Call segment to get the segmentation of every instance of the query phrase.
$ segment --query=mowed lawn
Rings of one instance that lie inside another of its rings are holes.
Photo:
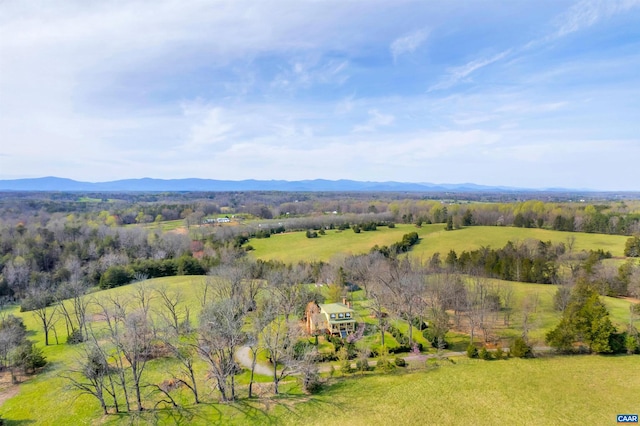
[[[306,238],[305,232],[295,232],[275,235],[267,239],[251,239],[249,243],[255,250],[251,252],[254,257],[265,260],[278,260],[289,263],[296,263],[300,261],[328,261],[338,255],[367,253],[374,245],[390,245],[401,240],[402,236],[410,232],[417,232],[422,240],[411,250],[410,255],[418,258],[427,259],[437,252],[441,253],[443,259],[451,248],[458,253],[484,247],[501,248],[509,241],[520,242],[531,239],[568,244],[570,239],[574,239],[573,246],[574,251],[603,249],[611,252],[613,256],[623,256],[624,247],[627,240],[626,236],[564,232],[534,228],[495,227],[477,226],[445,232],[443,224],[431,224],[418,228],[413,225],[398,225],[394,228],[379,227],[376,231],[361,232],[357,234],[350,230],[341,231],[330,230],[318,238]]]
[[[503,361],[480,361],[456,358],[456,365],[448,364],[433,370],[400,375],[371,376],[341,381],[308,402],[291,407],[279,407],[272,418],[280,424],[331,425],[368,425],[379,424],[412,425],[426,424],[441,425],[600,425],[616,424],[616,414],[640,412],[640,356],[605,357],[601,356],[575,356],[526,360],[514,359]]]

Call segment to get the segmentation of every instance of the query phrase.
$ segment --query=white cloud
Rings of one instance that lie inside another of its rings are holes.
[[[190,151],[200,152],[206,149],[215,150],[221,149],[224,145],[224,142],[231,136],[231,132],[235,127],[225,119],[223,108],[215,107],[204,112],[198,113],[200,121],[192,126],[188,140],[183,144],[182,148]],[[194,113],[187,110],[186,115],[191,115]]]
[[[395,62],[398,57],[404,54],[412,53],[422,45],[427,40],[429,33],[429,31],[425,29],[420,29],[398,38],[393,41],[390,46],[390,52]]]
[[[272,87],[277,89],[292,90],[310,87],[317,84],[330,84],[341,85],[350,77],[346,72],[348,65],[348,61],[344,61],[329,60],[324,62],[317,60],[297,60],[292,62],[290,68],[281,71],[274,79],[271,83]]]
[[[366,123],[354,126],[353,131],[356,132],[372,132],[376,130],[381,127],[388,126],[394,123],[395,118],[393,115],[380,113],[377,109],[373,109],[368,111],[370,118]]]
[[[640,0],[583,0],[575,4],[564,13],[557,18],[556,31],[553,37],[562,37],[569,34],[589,27],[604,19],[606,19],[614,15],[625,12],[632,8],[640,6]]]
[[[512,49],[508,49],[488,58],[477,59],[469,62],[464,65],[452,68],[449,69],[447,74],[437,83],[429,88],[429,91],[441,90],[450,88],[463,80],[477,70],[487,66],[503,59],[509,55]]]

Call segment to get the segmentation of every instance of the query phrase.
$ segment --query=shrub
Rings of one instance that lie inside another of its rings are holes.
[[[477,358],[478,356],[478,351],[476,347],[472,344],[471,344],[467,347],[466,352],[468,357],[471,358]]]
[[[399,367],[406,367],[406,363],[405,359],[404,359],[400,357],[396,357],[394,361],[395,365]]]
[[[510,348],[510,355],[514,357],[522,358],[526,358],[533,357],[532,349],[522,337],[519,337],[515,339]]]
[[[376,370],[380,370],[386,372],[392,371],[396,366],[390,361],[389,357],[389,353],[385,345],[379,348],[379,357],[376,366]]]
[[[35,346],[32,342],[26,341],[17,348],[14,356],[16,361],[16,365],[22,367],[26,373],[30,374],[34,373],[36,369],[46,365],[46,359],[41,348]]]
[[[385,358],[382,358],[377,361],[377,363],[374,369],[379,370],[385,372],[389,372],[393,370],[395,366],[389,359]]]
[[[84,342],[84,336],[81,330],[80,329],[76,329],[71,332],[67,339],[67,344],[78,344]]]
[[[343,346],[337,352],[337,358],[341,361],[341,365],[340,369],[343,374],[347,374],[351,372],[351,363],[349,359],[349,354],[347,348]]]
[[[505,358],[505,353],[501,347],[499,345],[494,353],[495,359],[500,360],[504,358]]]
[[[366,358],[361,358],[356,361],[356,370],[362,372],[368,371],[370,368],[368,361]]]
[[[480,350],[478,353],[478,357],[483,360],[489,360],[493,359],[492,356],[491,352],[490,352],[484,347],[480,349]]]
[[[105,289],[117,287],[130,283],[133,279],[133,272],[127,268],[120,266],[115,265],[108,268],[100,278],[100,288]]]

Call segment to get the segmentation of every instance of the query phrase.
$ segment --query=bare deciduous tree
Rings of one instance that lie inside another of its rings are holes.
[[[49,346],[49,334],[54,326],[57,319],[57,314],[58,308],[56,305],[50,306],[55,298],[48,282],[41,282],[37,287],[30,287],[27,291],[27,295],[23,302],[23,304],[27,309],[32,310],[33,315],[38,319],[43,329],[45,340],[45,346]]]
[[[269,352],[269,356],[273,371],[274,394],[279,394],[279,384],[284,378],[297,371],[297,364],[294,354],[294,344],[303,332],[297,322],[293,320],[288,320],[282,315],[277,315],[270,323],[265,326],[260,335],[264,348]],[[280,365],[280,371],[277,370]]]
[[[245,312],[237,300],[229,299],[223,299],[207,305],[201,314],[197,346],[199,354],[209,366],[209,373],[214,379],[223,401],[235,400],[235,375],[239,369],[234,359],[235,352],[243,343],[246,337],[243,328]]]
[[[62,374],[62,377],[68,380],[73,388],[77,390],[82,394],[90,395],[96,398],[99,402],[104,414],[108,414],[107,396],[110,396],[114,402],[116,413],[118,410],[117,400],[114,387],[110,377],[110,367],[106,356],[102,349],[98,346],[96,341],[91,341],[83,349],[80,359],[76,362],[77,367]]]

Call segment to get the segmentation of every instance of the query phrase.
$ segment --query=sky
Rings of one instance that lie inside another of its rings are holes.
[[[0,179],[56,176],[93,182],[133,178],[183,178],[287,180],[314,179],[484,184],[531,188],[587,188],[597,190],[640,190],[640,0],[369,1],[242,1],[157,0],[151,1],[52,1],[6,0],[0,2]]]

